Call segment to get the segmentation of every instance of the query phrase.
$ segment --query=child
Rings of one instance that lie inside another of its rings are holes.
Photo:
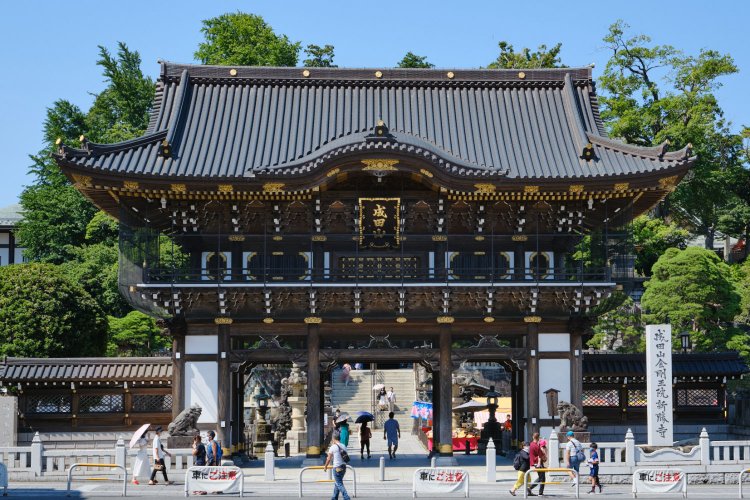
[[[596,443],[590,443],[590,457],[587,461],[588,465],[589,463],[590,470],[589,474],[591,482],[592,489],[588,493],[595,493],[596,486],[598,486],[600,494],[602,491],[602,487],[600,483],[598,475],[599,467],[599,462],[600,464],[598,453],[597,451],[598,447]]]

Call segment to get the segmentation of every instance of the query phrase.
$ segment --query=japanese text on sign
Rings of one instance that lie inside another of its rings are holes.
[[[400,198],[359,198],[359,217],[360,245],[367,248],[397,248],[400,242]]]
[[[677,469],[668,469],[639,469],[634,472],[632,490],[634,494],[645,492],[650,493],[672,493],[681,491],[686,492],[686,479],[684,471]]]
[[[670,325],[648,325],[646,329],[647,345],[647,406],[648,428],[648,445],[672,445],[673,439],[673,419],[672,414],[673,402],[672,379],[672,342]]]
[[[195,466],[189,468],[185,475],[186,491],[206,491],[228,493],[236,493],[241,492],[242,482],[242,474],[241,469],[233,466],[224,467],[214,466]]]
[[[415,471],[413,481],[413,488],[414,494],[420,493],[449,493],[462,491],[468,494],[468,472],[462,469],[448,468],[422,468]]]

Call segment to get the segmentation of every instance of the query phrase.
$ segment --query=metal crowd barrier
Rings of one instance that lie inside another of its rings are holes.
[[[580,476],[577,470],[566,468],[537,468],[533,469],[530,469],[524,473],[523,492],[524,498],[528,498],[528,487],[532,485],[528,483],[529,476],[531,472],[564,472],[568,474],[573,473],[575,478],[575,498],[580,498]],[[563,481],[546,481],[542,483],[531,483],[534,484],[542,484],[546,485],[555,484],[564,484]]]
[[[750,473],[750,469],[745,469],[741,471],[740,471],[738,480],[739,486],[739,497],[740,499],[744,498],[743,493],[743,478],[746,474]]]
[[[308,470],[323,470],[325,466],[309,466],[301,469],[298,478],[298,488],[299,498],[303,498],[303,480],[302,482],[303,473]],[[353,485],[353,493],[352,497],[357,497],[357,491],[356,470],[355,468],[345,463],[345,467],[353,473],[352,477]],[[330,483],[335,481],[332,479],[325,479],[314,481],[317,482],[325,482]],[[347,480],[346,475],[344,480]]]
[[[122,497],[127,496],[128,470],[123,466],[118,464],[104,463],[73,463],[68,470],[67,479],[67,496],[71,496],[70,492],[72,480],[72,474],[75,469],[81,467],[96,467],[117,468],[123,470],[123,484]],[[86,480],[107,480],[110,478],[86,478]]]

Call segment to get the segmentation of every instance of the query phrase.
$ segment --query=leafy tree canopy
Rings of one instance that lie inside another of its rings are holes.
[[[645,283],[646,290],[640,303],[644,311],[644,320],[648,323],[672,323],[676,342],[678,332],[691,329],[691,339],[695,350],[702,351],[722,350],[730,347],[728,344],[738,332],[730,324],[740,311],[740,296],[735,289],[730,268],[712,251],[696,247],[689,247],[684,250],[668,248],[653,266],[651,279]]]
[[[108,326],[103,312],[95,300],[78,284],[66,276],[59,268],[49,264],[31,263],[0,267],[0,356],[37,357],[100,356],[105,353],[108,330]]]
[[[171,342],[169,338],[162,335],[154,319],[138,311],[132,311],[120,319],[109,315],[108,319],[110,331],[110,336],[107,348],[107,356],[146,356],[162,350],[169,349]]]
[[[402,59],[397,65],[398,68],[422,68],[426,69],[433,68],[435,65],[427,61],[427,56],[419,56],[410,51],[405,54],[405,55]]]
[[[76,282],[93,297],[97,300],[105,314],[119,316],[124,315],[132,309],[120,293],[118,287],[118,247],[109,243],[105,242],[75,247],[68,247],[69,258],[60,267],[67,277]]]
[[[305,67],[338,67],[333,64],[334,52],[334,47],[331,45],[325,45],[323,48],[317,45],[311,44],[304,49],[305,54],[309,57],[302,62]]]
[[[667,248],[673,247],[683,249],[687,246],[689,231],[679,228],[674,222],[665,222],[663,219],[642,215],[633,220],[631,228],[636,258],[635,269],[642,276],[651,276],[651,271],[654,264]]]
[[[561,63],[560,53],[562,44],[558,43],[548,49],[545,44],[539,45],[536,51],[532,52],[530,48],[524,48],[517,52],[511,44],[506,41],[502,41],[498,44],[500,52],[496,60],[490,63],[487,67],[490,69],[523,69],[564,67]]]
[[[644,329],[641,319],[640,309],[633,300],[620,292],[617,292],[610,298],[619,302],[618,306],[599,316],[593,328],[593,335],[586,345],[599,349],[627,353],[643,352],[645,350]]]
[[[721,84],[721,78],[739,71],[730,55],[703,48],[698,55],[687,55],[668,45],[654,45],[647,35],[627,36],[628,25],[620,21],[611,25],[604,41],[612,52],[600,81],[602,115],[612,135],[634,144],[649,146],[669,141],[675,149],[691,144],[697,160],[692,170],[669,198],[666,207],[681,224],[706,237],[706,248],[712,248],[715,231],[732,205],[746,204],[748,200],[740,197],[736,190],[745,174],[742,165],[745,160],[741,136],[730,131],[714,93]]]
[[[286,35],[277,35],[261,16],[240,12],[224,14],[204,21],[201,30],[205,39],[199,46],[194,55],[202,64],[225,65],[272,66],[295,66],[298,61],[298,56],[301,46],[300,42],[291,42]]]

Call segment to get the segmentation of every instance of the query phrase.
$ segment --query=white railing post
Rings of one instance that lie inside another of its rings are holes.
[[[629,427],[625,436],[625,465],[633,468],[636,464],[635,449],[634,436],[631,429]]]
[[[36,432],[32,440],[31,447],[31,470],[36,477],[40,477],[42,475],[43,453],[43,444],[39,432]]]
[[[548,446],[549,446],[549,455],[548,453],[549,467],[552,468],[560,468],[559,443],[558,436],[557,432],[553,429],[550,435]]]
[[[496,449],[494,444],[494,440],[490,437],[487,445],[486,452],[486,479],[488,483],[494,484],[496,481]]]
[[[121,437],[116,443],[114,456],[115,456],[114,464],[115,463],[125,468],[127,467],[126,460],[126,450],[124,441]]]
[[[275,456],[273,447],[271,442],[269,441],[265,449],[264,457],[265,475],[265,481],[275,481]]]
[[[709,436],[705,427],[701,431],[699,438],[700,453],[701,465],[710,465],[710,440]]]

